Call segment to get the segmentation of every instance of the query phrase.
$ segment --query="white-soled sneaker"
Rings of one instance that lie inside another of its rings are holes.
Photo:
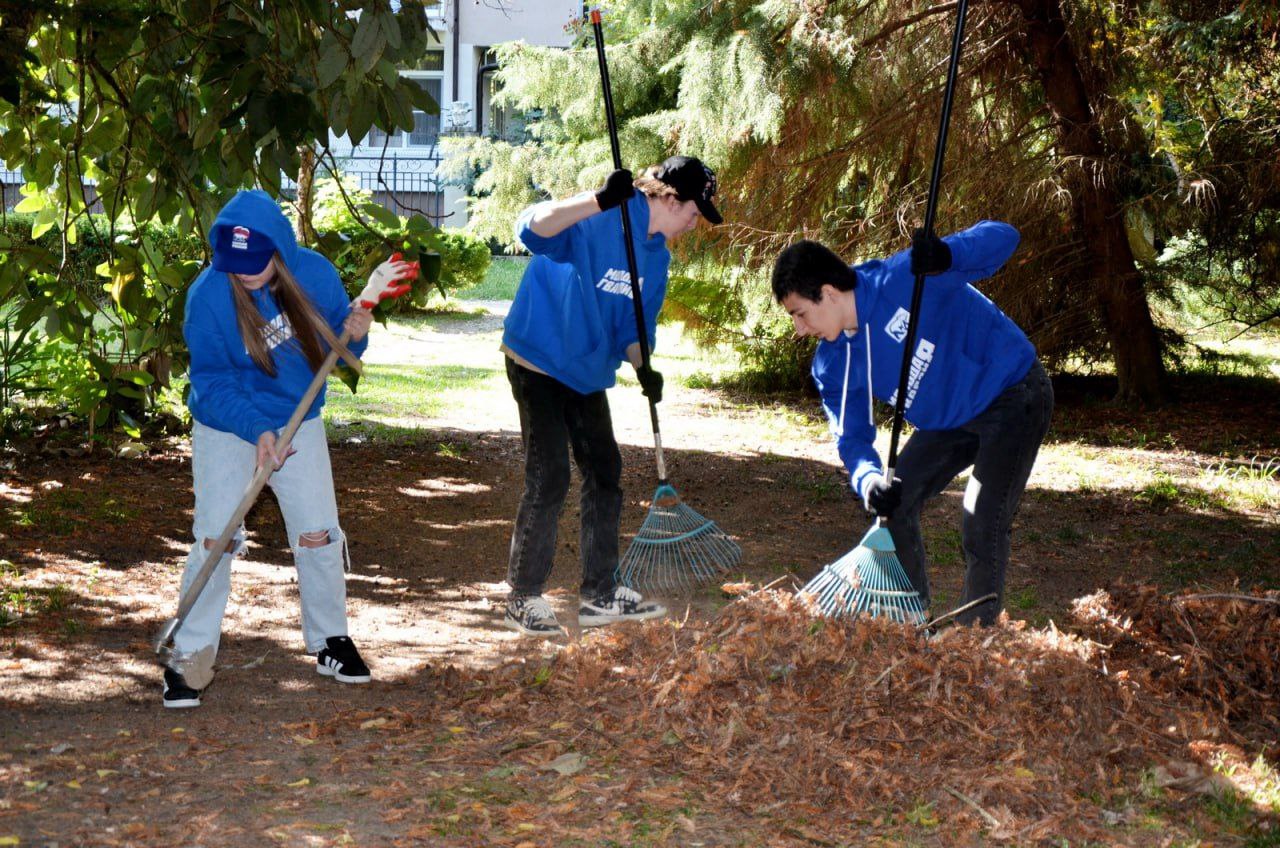
[[[504,620],[505,625],[526,635],[547,637],[557,635],[563,631],[554,613],[546,599],[540,595],[514,595],[508,598]]]
[[[578,615],[580,627],[590,627],[607,625],[623,621],[634,621],[655,618],[665,615],[667,611],[664,606],[654,601],[644,599],[640,593],[628,587],[616,586],[611,594],[594,598],[582,598]]]
[[[318,674],[332,677],[339,682],[351,684],[363,684],[371,681],[371,672],[360,656],[352,640],[345,635],[326,638],[326,647],[318,653],[316,670]]]
[[[201,692],[188,685],[185,679],[178,671],[165,667],[164,673],[163,704],[165,708],[173,708],[182,709],[199,707],[201,703]]]

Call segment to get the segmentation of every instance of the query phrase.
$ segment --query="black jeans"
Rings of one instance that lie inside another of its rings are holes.
[[[1021,381],[1004,391],[989,407],[971,421],[950,431],[916,431],[902,450],[895,473],[903,482],[903,501],[887,525],[905,571],[927,604],[929,599],[927,566],[920,524],[921,507],[929,499],[941,493],[959,473],[972,464],[973,470],[965,492],[962,529],[966,571],[961,605],[993,592],[999,597],[957,617],[958,622],[992,624],[1003,607],[1004,587],[1009,558],[1012,522],[1040,446],[1048,430],[1053,404],[1052,386],[1042,366],[1037,361]]]
[[[613,593],[619,548],[619,526],[622,503],[620,452],[614,436],[608,402],[605,391],[582,395],[550,376],[527,369],[506,356],[507,373],[519,411],[526,460],[524,492],[517,513],[510,553],[507,579],[514,595],[540,595],[554,563],[559,518],[570,483],[570,450],[582,476],[580,544],[583,598]]]

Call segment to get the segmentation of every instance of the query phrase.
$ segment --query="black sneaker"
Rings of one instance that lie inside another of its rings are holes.
[[[178,671],[165,667],[164,675],[163,704],[165,708],[194,708],[201,706],[200,691],[189,686],[184,678]]]
[[[368,683],[371,679],[370,670],[361,658],[352,640],[346,636],[334,636],[326,639],[326,647],[317,654],[317,672],[322,675],[334,677],[339,682],[357,684]]]
[[[526,635],[539,636],[553,636],[561,633],[561,628],[555,615],[546,599],[540,595],[526,595],[520,596],[512,595],[507,601],[504,624]]]
[[[662,616],[666,614],[666,608],[657,602],[645,600],[636,590],[618,585],[611,594],[589,599],[584,598],[581,603],[578,616],[580,626],[587,627],[606,625],[622,621],[643,620]]]

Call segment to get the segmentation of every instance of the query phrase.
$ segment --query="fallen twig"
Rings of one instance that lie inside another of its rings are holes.
[[[941,787],[956,798],[969,806],[981,815],[986,822],[993,828],[998,828],[1002,825],[997,818],[982,807],[973,799],[948,785]]]
[[[1198,594],[1188,595],[1178,597],[1173,600],[1179,603],[1184,603],[1189,600],[1216,599],[1226,599],[1271,604],[1280,606],[1280,599],[1267,597],[1225,593],[1202,593]]]

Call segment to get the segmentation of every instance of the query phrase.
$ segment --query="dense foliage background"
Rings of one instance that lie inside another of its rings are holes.
[[[983,217],[1009,220],[1024,233],[1015,262],[983,289],[1028,331],[1052,367],[1104,363],[1118,374],[1121,398],[1150,402],[1164,397],[1166,368],[1184,351],[1182,338],[1160,310],[1194,301],[1210,319],[1260,324],[1280,316],[1280,18],[1272,4],[1259,2],[1075,2],[1071,0],[1002,0],[971,6],[939,217],[941,230],[959,229]],[[768,303],[765,278],[775,252],[800,236],[819,238],[854,261],[901,250],[923,214],[956,5],[880,0],[729,0],[708,4],[687,0],[614,4],[606,17],[611,72],[626,164],[637,169],[675,152],[698,155],[718,170],[727,225],[682,248],[683,269],[671,297],[710,339],[735,341],[766,383],[795,382],[804,371],[805,351],[790,349],[789,326]],[[506,101],[537,116],[526,144],[473,138],[453,141],[458,170],[479,169],[473,226],[485,235],[510,241],[512,217],[525,203],[598,185],[609,163],[594,50],[586,32],[579,50],[565,52],[511,44],[499,49]]]

